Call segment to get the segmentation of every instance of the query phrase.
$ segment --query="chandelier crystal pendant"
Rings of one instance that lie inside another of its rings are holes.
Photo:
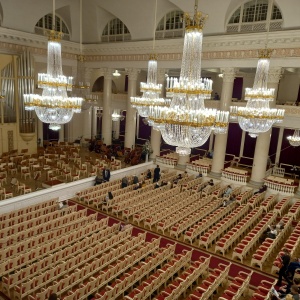
[[[287,138],[291,146],[297,147],[300,146],[300,140],[299,129],[297,129],[296,131],[295,129],[293,136],[288,136]]]
[[[202,30],[207,16],[202,13],[197,11],[197,0],[196,0],[194,16],[187,14],[184,15],[186,26],[180,78],[167,78],[167,97],[172,97],[170,107],[153,105],[149,109],[149,119],[155,129],[159,129],[165,142],[176,147],[176,152],[180,155],[189,155],[191,152],[191,148],[198,147],[205,143],[213,130],[218,134],[227,133],[229,112],[218,111],[215,109],[206,109],[204,103],[204,99],[210,99],[212,90],[212,80],[201,77],[201,66],[202,44],[203,35]]]
[[[164,98],[160,98],[159,96],[162,90],[162,84],[157,84],[157,57],[155,54],[151,54],[149,59],[148,66],[148,70],[147,83],[141,82],[140,85],[140,91],[144,94],[140,97],[131,97],[131,103],[132,107],[137,109],[139,116],[147,118],[149,115],[149,106],[163,106],[168,105]]]
[[[38,117],[43,123],[50,123],[49,128],[53,130],[59,130],[62,124],[68,123],[72,118],[74,113],[78,113],[81,112],[81,107],[83,99],[80,97],[68,97],[67,92],[72,90],[72,84],[73,78],[71,77],[64,76],[62,70],[61,47],[60,41],[63,33],[55,31],[55,1],[53,1],[53,11],[52,30],[48,31],[48,44],[47,67],[47,74],[39,73],[38,76],[38,87],[43,89],[42,95],[32,94],[24,94],[24,100],[25,110],[35,110]]]
[[[242,130],[247,131],[251,137],[257,137],[260,133],[267,132],[272,127],[274,123],[281,123],[284,117],[284,109],[269,108],[269,102],[274,100],[274,89],[268,89],[267,87],[269,66],[270,64],[270,58],[272,50],[266,48],[260,51],[260,52],[254,83],[253,88],[245,88],[245,99],[247,102],[246,107],[230,106],[230,113],[232,120],[237,119]]]

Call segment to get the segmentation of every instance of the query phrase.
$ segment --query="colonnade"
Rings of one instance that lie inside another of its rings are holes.
[[[104,76],[103,99],[102,130],[102,138],[105,144],[111,145],[112,141],[112,132],[114,132],[114,137],[119,139],[120,131],[120,121],[112,122],[112,74],[113,70],[109,68],[101,68],[97,75]],[[137,92],[137,80],[140,69],[130,68],[125,71],[128,75],[128,94],[126,104],[126,114],[125,137],[124,146],[128,148],[134,148],[135,144],[137,111],[131,106],[130,97],[135,96]],[[261,134],[257,137],[254,155],[252,172],[250,182],[253,185],[260,185],[265,175],[268,157],[268,151],[270,143],[271,133],[271,129],[268,132]],[[211,171],[211,175],[215,177],[221,177],[225,159],[228,134],[211,136],[209,150],[213,147],[214,153]],[[225,68],[221,70],[223,77],[220,105],[219,110],[229,111],[230,108],[235,77],[238,71],[236,68]],[[97,107],[91,107],[83,112],[83,138],[90,138],[97,135]],[[268,88],[275,88],[275,95],[277,95],[278,87],[282,72],[281,68],[271,68],[269,73]],[[150,157],[153,158],[160,154],[161,138],[160,132],[151,128],[151,138],[150,140],[153,152]],[[164,84],[165,80],[165,69],[158,69],[158,83]],[[43,139],[42,130],[42,123],[38,120],[38,138]],[[242,157],[245,138],[247,133],[243,132],[240,153]],[[65,133],[64,125],[59,133],[59,140],[63,142]],[[189,158],[180,156],[179,165],[185,165]],[[280,128],[279,137],[279,141],[283,136],[283,128]],[[280,148],[278,148],[275,161],[279,161],[279,156]],[[275,107],[276,101],[273,104]]]

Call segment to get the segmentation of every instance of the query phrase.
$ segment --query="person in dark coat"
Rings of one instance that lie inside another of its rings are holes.
[[[281,257],[282,265],[279,271],[278,275],[279,275],[277,284],[275,285],[281,286],[283,276],[289,283],[289,281],[286,274],[288,267],[289,266],[291,257],[289,252],[288,249],[284,248],[283,251],[283,255]]]
[[[148,169],[146,177],[147,179],[151,179],[152,177],[152,175],[150,169]]]
[[[103,178],[105,181],[109,181],[110,179],[110,170],[106,167],[102,172],[103,174]]]
[[[158,182],[160,178],[160,169],[158,164],[157,166],[154,170],[153,183]]]

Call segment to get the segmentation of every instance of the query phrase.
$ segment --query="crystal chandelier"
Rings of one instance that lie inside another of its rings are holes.
[[[74,81],[73,90],[72,94],[83,99],[82,110],[86,110],[90,108],[92,106],[96,106],[98,103],[98,96],[96,95],[91,95],[90,92],[90,83],[85,80],[85,69],[86,71],[85,62],[85,57],[82,53],[82,0],[80,0],[80,51],[80,55],[77,56],[77,73]]]
[[[112,115],[112,121],[116,122],[119,121],[123,121],[125,118],[124,114],[123,116],[123,111],[118,109],[114,109]]]
[[[295,129],[293,136],[288,136],[287,138],[291,146],[297,147],[300,146],[300,142],[299,129],[297,129],[296,131]]]
[[[205,108],[204,99],[210,99],[212,90],[212,80],[201,78],[201,67],[202,41],[203,35],[202,30],[207,16],[197,11],[198,7],[196,0],[194,16],[187,14],[184,15],[186,28],[185,35],[180,78],[167,78],[167,97],[172,97],[170,107],[162,106],[150,106],[149,111],[149,120],[153,123],[153,127],[160,130],[163,138],[165,142],[176,147],[176,152],[180,155],[189,155],[191,152],[191,148],[198,147],[205,143],[213,130],[218,134],[227,133],[228,119],[229,113]]]
[[[139,116],[147,118],[149,115],[149,106],[165,106],[166,104],[164,98],[160,98],[159,96],[162,90],[162,84],[157,84],[157,55],[151,54],[149,59],[148,66],[148,70],[147,83],[141,82],[140,85],[140,91],[144,94],[140,97],[131,97],[131,103],[132,107],[137,109]]]
[[[251,137],[257,137],[259,133],[267,132],[271,128],[274,123],[282,122],[284,115],[284,109],[269,108],[269,102],[274,100],[274,89],[267,89],[268,74],[270,62],[270,58],[272,50],[265,48],[259,52],[259,57],[253,88],[246,88],[245,93],[245,99],[247,102],[246,107],[230,106],[231,119],[237,119],[242,130],[247,131]]]
[[[120,77],[121,75],[118,70],[116,70],[113,72],[113,76],[116,77]]]
[[[149,106],[168,106],[170,102],[165,102],[165,99],[159,97],[162,91],[162,84],[157,83],[157,54],[150,54],[148,65],[147,79],[147,83],[141,82],[140,85],[140,90],[142,93],[142,97],[131,97],[131,104],[133,108],[136,108],[138,113],[141,117],[148,118],[149,114]],[[154,23],[153,34],[153,41],[152,50],[154,53],[155,45],[156,18],[157,16],[157,0],[156,0],[155,5]],[[150,121],[149,126],[153,125]]]
[[[38,87],[43,89],[42,95],[32,94],[24,94],[24,100],[25,110],[35,110],[38,117],[42,122],[51,124],[48,127],[53,130],[59,130],[62,124],[68,123],[72,118],[74,113],[79,113],[81,110],[82,101],[83,99],[79,97],[68,97],[67,92],[72,90],[72,82],[73,78],[64,76],[62,70],[61,47],[60,41],[63,33],[55,31],[55,0],[53,0],[53,9],[52,30],[48,31],[48,45],[47,68],[47,74],[38,73]]]

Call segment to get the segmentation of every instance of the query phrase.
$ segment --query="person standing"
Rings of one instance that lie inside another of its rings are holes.
[[[102,171],[103,173],[103,177],[104,181],[109,181],[110,179],[110,171],[107,167]]]
[[[289,283],[289,279],[288,281],[286,274],[290,261],[291,258],[288,249],[284,248],[283,251],[283,255],[280,256],[282,264],[279,271],[278,275],[279,275],[277,284],[275,285],[280,286],[281,286],[283,276]]]
[[[160,178],[160,169],[158,164],[154,170],[153,183],[158,182]]]

